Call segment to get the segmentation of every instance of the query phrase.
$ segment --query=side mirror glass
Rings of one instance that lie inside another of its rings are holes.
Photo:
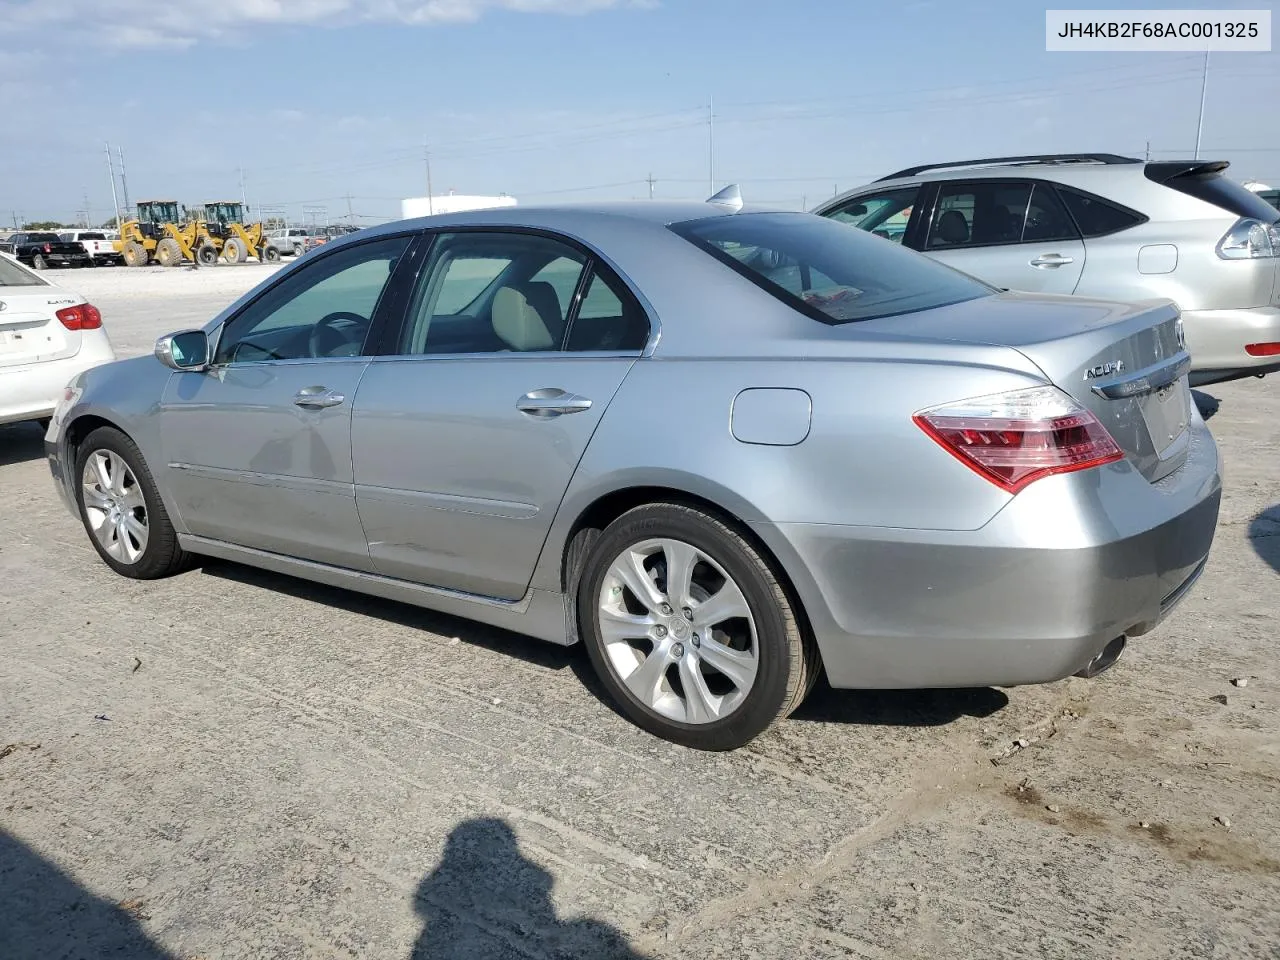
[[[156,341],[155,356],[168,367],[177,370],[201,370],[207,367],[209,362],[209,342],[204,330],[190,330],[167,335]]]

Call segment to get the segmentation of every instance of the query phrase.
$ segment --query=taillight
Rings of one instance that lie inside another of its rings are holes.
[[[43,251],[46,253],[51,253],[51,247],[50,243],[45,242],[43,246]]]
[[[1280,342],[1265,342],[1246,345],[1245,350],[1250,356],[1260,357],[1273,356],[1280,356]]]
[[[1087,409],[1057,387],[1045,386],[969,399],[921,411],[912,418],[917,425],[957,459],[998,486],[1014,494],[1044,476],[1092,468],[1121,459],[1123,453],[1100,421]]]
[[[56,311],[56,317],[66,329],[71,331],[97,329],[102,326],[101,315],[98,309],[92,305],[86,303],[75,306],[67,307]]]
[[[1247,259],[1270,258],[1280,256],[1280,230],[1275,223],[1269,224],[1250,218],[1242,218],[1223,236],[1217,247],[1218,256],[1223,259]]]

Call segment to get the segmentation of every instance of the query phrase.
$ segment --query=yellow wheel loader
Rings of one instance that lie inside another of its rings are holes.
[[[194,245],[197,233],[196,225],[192,222],[179,224],[178,204],[174,201],[142,201],[137,204],[137,216],[122,223],[120,227],[120,239],[114,244],[128,266],[145,266],[154,261],[163,266],[176,266],[188,259],[195,259]]]
[[[256,258],[264,262],[277,262],[281,256],[280,251],[266,242],[262,222],[246,225],[243,221],[243,204],[232,201],[206,203],[204,227],[226,261],[233,264],[243,262],[250,258]]]

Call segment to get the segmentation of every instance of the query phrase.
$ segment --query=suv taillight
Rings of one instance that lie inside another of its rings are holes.
[[[924,410],[912,417],[915,423],[949,453],[983,477],[1012,494],[1043,477],[1091,468],[1122,459],[1123,453],[1101,422],[1087,409],[1057,387],[1045,386],[974,398]]]
[[[1233,260],[1244,259],[1269,258],[1280,256],[1280,231],[1275,223],[1268,224],[1256,219],[1242,218],[1223,236],[1217,247],[1218,256],[1223,259]]]
[[[71,331],[96,329],[100,328],[102,324],[100,311],[91,304],[86,303],[75,306],[67,307],[56,311],[56,316],[65,328]]]

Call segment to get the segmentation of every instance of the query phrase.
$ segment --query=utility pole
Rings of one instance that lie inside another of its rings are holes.
[[[650,172],[647,179],[649,197],[650,201],[654,199],[654,192],[655,180]]]
[[[91,218],[89,200],[86,188],[83,193],[83,226],[87,229],[93,225],[90,222]]]
[[[352,210],[352,196],[348,193],[345,198],[347,203],[348,221],[350,225],[354,225],[354,216]]]
[[[1202,87],[1197,128],[1195,154],[1194,159],[1200,159],[1201,138],[1204,116],[1207,86],[1207,81],[1209,62],[1209,51],[1206,49],[1205,54],[1202,81]]]
[[[127,179],[124,160],[123,148],[118,146],[118,153],[121,170],[121,178],[122,190],[124,197],[124,207],[127,209],[131,208],[130,200],[127,185]]]
[[[434,215],[432,178],[430,158],[429,142],[424,141],[424,160],[426,172],[428,208],[428,215]]]
[[[17,215],[15,210],[11,210],[11,215],[14,229],[16,232],[19,228],[19,224]]]
[[[111,182],[111,188],[113,209],[116,220],[116,229],[119,230],[122,220],[117,194],[114,170],[109,143],[106,143],[105,146]]]
[[[1150,160],[1150,142],[1148,139],[1146,142],[1145,160],[1149,162]]]
[[[715,162],[714,129],[714,98],[713,94],[709,99],[708,117],[709,133],[709,190],[708,197],[715,195],[715,178],[714,174]]]
[[[240,189],[242,201],[242,206],[247,213],[248,207],[245,190],[245,183],[243,167],[242,166],[238,168]]]

